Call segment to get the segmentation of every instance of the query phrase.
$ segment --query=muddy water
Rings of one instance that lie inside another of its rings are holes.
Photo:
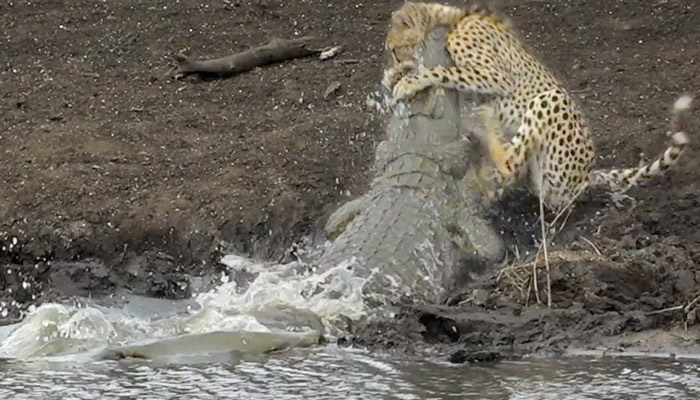
[[[86,363],[53,363],[46,361],[7,361],[0,363],[0,398],[17,399],[168,399],[172,398],[211,399],[439,399],[447,398],[470,399],[700,399],[700,364],[648,359],[533,359],[485,367],[450,364],[367,353],[361,350],[327,347],[296,349],[265,357],[245,357],[217,363],[160,365],[142,361],[126,362],[106,361]]]

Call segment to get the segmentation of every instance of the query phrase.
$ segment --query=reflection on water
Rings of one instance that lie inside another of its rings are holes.
[[[188,365],[160,365],[143,362],[125,362],[105,361],[88,363],[54,364],[44,361],[6,361],[0,365],[0,398],[17,399],[114,399],[118,398],[161,399],[177,398],[204,399],[438,399],[447,398],[470,399],[700,399],[700,364],[696,363],[649,359],[598,359],[572,358],[560,360],[540,359],[503,363],[486,367],[450,364],[403,358],[399,359],[358,350],[329,347],[308,349],[294,349],[267,357],[249,356],[231,362]]]

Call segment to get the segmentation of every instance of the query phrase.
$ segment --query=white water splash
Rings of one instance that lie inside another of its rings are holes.
[[[48,303],[39,307],[28,315],[25,320],[0,343],[0,357],[23,358],[52,353],[69,344],[78,344],[80,349],[107,343],[118,335],[113,323],[100,310],[93,308],[76,309],[75,307],[52,303]]]
[[[367,315],[362,290],[368,279],[355,277],[347,267],[352,261],[347,263],[343,263],[321,274],[316,274],[312,268],[300,263],[268,265],[263,268],[254,264],[252,270],[258,273],[257,277],[244,289],[238,287],[236,282],[225,283],[211,291],[199,295],[194,299],[205,309],[210,309],[225,313],[251,314],[260,311],[290,308],[310,311],[320,318],[327,327],[340,318],[347,318],[354,321],[360,320]],[[221,261],[234,270],[240,270],[251,266],[249,260],[236,256],[227,256]]]
[[[294,310],[313,314],[317,323],[294,328],[309,331],[318,330],[319,321],[327,333],[339,333],[338,322],[359,321],[369,316],[362,289],[369,279],[354,276],[348,266],[353,260],[339,265],[321,274],[315,272],[312,261],[297,261],[285,264],[262,263],[236,255],[228,255],[221,260],[234,274],[245,273],[253,276],[252,280],[239,286],[235,280],[222,279],[222,284],[209,291],[198,294],[191,300],[171,301],[129,297],[119,306],[110,305],[102,306],[90,302],[85,306],[50,303],[44,304],[31,311],[22,322],[12,327],[5,327],[5,335],[0,334],[0,357],[25,359],[29,358],[84,353],[142,342],[188,335],[204,335],[214,332],[262,333],[273,334],[279,326],[271,328],[256,317],[260,315],[273,315],[277,324],[286,322],[285,313],[291,315]],[[309,258],[315,259],[317,254],[310,254]]]

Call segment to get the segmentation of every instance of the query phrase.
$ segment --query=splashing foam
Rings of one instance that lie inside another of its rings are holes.
[[[94,308],[77,309],[74,307],[51,303],[47,303],[39,307],[28,316],[0,345],[0,356],[4,357],[21,358],[51,354],[59,352],[71,344],[78,344],[80,349],[86,350],[90,347],[102,344],[117,336],[117,332],[114,326],[102,312]]]
[[[367,316],[367,311],[362,291],[369,278],[355,277],[349,267],[353,260],[341,264],[321,274],[316,274],[313,267],[301,262],[263,266],[254,263],[252,270],[250,260],[237,256],[225,256],[221,262],[235,271],[244,270],[257,273],[257,277],[245,288],[239,287],[235,281],[222,284],[213,290],[196,296],[195,300],[206,310],[211,310],[223,315],[232,313],[243,314],[253,314],[260,311],[275,310],[290,308],[309,311],[318,316],[327,328],[335,328],[338,321],[344,319],[357,321]]]
[[[0,333],[0,357],[25,358],[94,352],[98,349],[132,344],[140,341],[213,332],[274,332],[276,328],[267,326],[256,317],[261,313],[274,314],[278,324],[290,321],[287,330],[313,330],[321,327],[308,325],[291,327],[291,312],[295,310],[312,313],[331,336],[342,332],[341,324],[370,317],[362,289],[374,277],[362,278],[354,276],[350,267],[354,259],[322,273],[316,273],[312,262],[297,261],[286,264],[266,264],[236,255],[228,255],[221,260],[234,274],[244,272],[255,276],[248,284],[242,284],[222,278],[222,284],[209,291],[198,294],[191,300],[180,301],[179,311],[161,309],[156,313],[132,312],[140,306],[123,307],[91,305],[81,306],[47,303],[32,310],[21,323]],[[162,301],[164,305],[179,303]]]

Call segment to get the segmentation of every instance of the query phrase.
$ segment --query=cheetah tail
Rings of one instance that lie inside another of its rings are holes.
[[[689,142],[688,138],[681,121],[681,113],[689,109],[693,99],[691,95],[684,95],[677,99],[673,106],[671,122],[671,136],[672,142],[662,155],[651,163],[640,167],[621,169],[597,170],[592,171],[590,185],[595,187],[597,186],[608,187],[614,191],[619,193],[623,193],[632,187],[648,181],[651,177],[661,175],[678,161],[677,160],[684,148]]]

